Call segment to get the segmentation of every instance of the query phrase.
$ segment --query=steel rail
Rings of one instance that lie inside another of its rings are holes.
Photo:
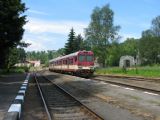
[[[43,95],[42,91],[37,79],[36,74],[34,74],[34,77],[36,81],[39,92],[44,105],[48,118],[48,120],[52,120],[51,116],[49,112],[48,108]]]
[[[99,81],[103,81],[103,82],[112,84],[117,85],[128,87],[137,89],[138,90],[146,91],[155,93],[160,95],[160,91],[158,90],[156,90],[148,88],[137,86],[123,83],[117,82],[106,80],[104,80],[96,78],[92,78],[92,80]]]
[[[127,76],[113,75],[95,75],[92,77],[99,77],[97,76],[102,77],[116,78],[124,78],[132,80],[142,81],[147,80],[148,81],[152,81],[159,82],[160,78],[150,78],[146,77],[134,76]]]
[[[100,116],[95,112],[88,107],[84,104],[81,102],[80,103],[80,99],[79,101],[75,96],[72,95],[60,86],[54,83],[50,80],[44,76],[42,75],[41,75],[43,78],[49,81],[63,92],[70,96],[71,97],[75,100],[87,110],[93,115],[99,119],[96,120],[100,119],[98,120],[103,120],[105,119]]]

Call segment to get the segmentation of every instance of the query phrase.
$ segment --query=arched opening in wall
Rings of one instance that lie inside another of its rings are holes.
[[[125,60],[125,65],[126,67],[130,67],[130,60]]]

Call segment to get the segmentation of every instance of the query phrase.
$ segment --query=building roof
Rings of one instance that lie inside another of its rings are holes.
[[[59,60],[70,57],[76,56],[80,53],[83,52],[92,52],[90,51],[82,50],[84,51],[78,51],[74,53],[69,54],[64,56],[62,56],[49,60],[49,63]]]

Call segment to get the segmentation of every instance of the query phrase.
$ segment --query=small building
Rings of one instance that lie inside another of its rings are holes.
[[[17,63],[13,66],[20,67],[30,67],[32,65],[27,61],[23,61],[25,62]]]
[[[29,67],[33,66],[34,67],[39,67],[40,65],[40,60],[34,61],[27,60],[22,63],[19,63],[15,64],[15,66],[20,67],[25,67],[23,66]]]
[[[126,55],[127,56],[122,56],[120,59],[119,63],[119,67],[123,68],[124,67],[130,67],[135,66],[136,62],[136,59],[135,61],[134,57]]]
[[[35,67],[39,67],[40,65],[40,60],[36,61],[26,61],[31,64],[31,66]]]

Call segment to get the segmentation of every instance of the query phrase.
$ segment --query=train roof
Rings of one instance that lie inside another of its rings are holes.
[[[66,58],[74,56],[77,56],[78,54],[82,52],[82,53],[85,52],[93,52],[91,51],[87,51],[83,50],[85,51],[78,51],[74,53],[69,54],[64,56],[62,56],[49,60],[49,63],[55,61]]]

